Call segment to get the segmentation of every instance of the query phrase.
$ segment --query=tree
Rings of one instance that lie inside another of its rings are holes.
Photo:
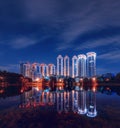
[[[116,77],[115,77],[117,81],[120,81],[120,72],[116,74]]]

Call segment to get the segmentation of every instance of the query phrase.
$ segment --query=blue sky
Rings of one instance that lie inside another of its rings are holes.
[[[84,54],[90,51],[93,51],[97,53],[97,74],[109,72],[115,73],[120,72],[120,65],[119,67],[120,59],[120,1],[110,0],[74,0],[63,0],[65,1],[57,0],[0,0],[0,70],[6,70],[15,72],[19,72],[19,63],[23,61],[36,62],[43,63],[52,63],[56,64],[56,57],[60,54],[64,56],[67,55],[72,58],[73,55]]]

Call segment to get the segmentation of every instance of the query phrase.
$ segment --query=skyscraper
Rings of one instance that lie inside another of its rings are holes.
[[[41,69],[41,73],[43,77],[48,76],[48,66],[45,64],[40,64]]]
[[[63,73],[63,58],[60,54],[57,58],[57,75],[61,75],[62,77]]]
[[[31,71],[31,76],[32,80],[36,80],[37,77],[38,79],[41,75],[41,71],[39,63],[33,63],[32,65],[31,63],[31,68],[30,73]]]
[[[70,57],[66,56],[64,58],[64,76],[69,76],[70,75],[69,72],[69,58]]]
[[[56,74],[55,69],[55,65],[53,64],[48,64],[48,75],[50,76],[51,75],[55,75]]]
[[[72,61],[72,76],[73,78],[78,76],[78,63],[77,58],[78,60],[77,56],[73,56]]]
[[[79,56],[78,54],[78,76],[81,77],[85,77],[86,75],[86,56],[84,54],[80,54]]]
[[[87,77],[92,77],[96,75],[96,53],[94,52],[88,52],[87,55]]]
[[[20,66],[20,73],[25,77],[30,77],[30,67],[31,67],[30,63],[26,62],[28,63],[21,63]]]

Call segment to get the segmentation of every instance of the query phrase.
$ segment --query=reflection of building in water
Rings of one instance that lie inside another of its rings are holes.
[[[67,113],[69,110],[69,94],[71,93],[67,92],[56,92],[56,97],[57,95],[56,100],[57,112],[62,113],[60,112],[64,112]]]
[[[72,111],[76,113],[77,111],[78,113],[78,91],[76,91],[72,90]]]
[[[63,92],[57,92],[56,96],[58,97],[56,97],[57,101],[57,112],[61,113],[62,111],[63,113]]]
[[[48,100],[48,104],[52,105],[53,104],[55,103],[55,93],[53,92],[49,92]]]
[[[69,110],[69,92],[64,92],[64,112],[68,112]]]
[[[27,105],[30,105],[31,104],[31,100],[32,92],[30,90],[29,92],[25,92],[20,95],[20,105],[23,107]]]
[[[96,95],[95,88],[92,89],[94,90],[89,90],[88,93],[88,107],[87,116],[90,117],[95,117],[97,115],[96,106]]]
[[[22,93],[20,97],[20,102],[22,107],[38,106],[49,105],[55,105],[57,112],[61,113],[64,112],[66,113],[70,111],[71,110],[75,113],[82,114],[86,114],[87,112],[87,116],[91,117],[95,117],[97,115],[96,108],[96,99],[95,88],[92,88],[94,89],[88,91],[88,104],[86,109],[86,93],[87,93],[82,87],[81,89],[77,91],[78,90],[72,90],[71,92],[67,91],[65,91],[49,92],[43,91],[43,92],[34,87],[32,90],[32,91]]]
[[[81,88],[79,94],[79,96],[78,101],[79,99],[78,104],[79,104],[78,107],[78,113],[81,114],[86,114],[87,111],[86,106],[86,92],[87,91],[83,90],[83,88]]]

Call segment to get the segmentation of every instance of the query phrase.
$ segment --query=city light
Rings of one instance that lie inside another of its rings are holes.
[[[95,76],[94,78],[93,76],[92,81],[94,81],[95,83],[96,80]]]
[[[36,78],[37,83],[40,79],[38,78]]]

